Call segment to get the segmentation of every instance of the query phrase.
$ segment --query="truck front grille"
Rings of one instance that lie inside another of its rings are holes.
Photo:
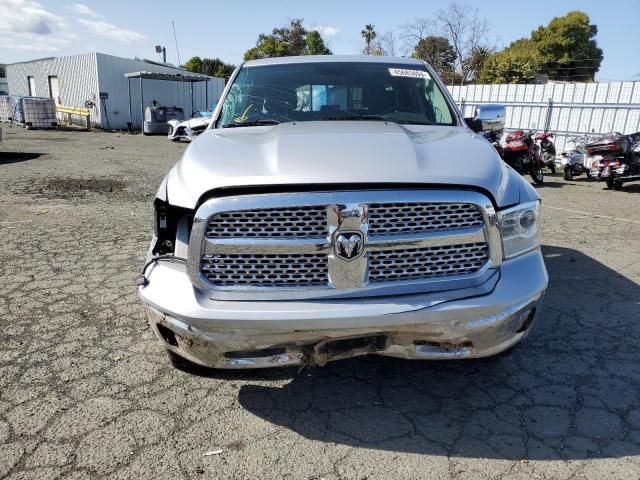
[[[202,259],[202,272],[213,285],[226,287],[231,286],[292,287],[327,285],[327,256],[315,254],[219,254],[215,255],[205,255]]]
[[[486,263],[488,256],[486,243],[471,243],[466,244],[399,250],[386,250],[371,252],[369,259],[369,282],[384,282],[427,278],[474,273]]]
[[[246,210],[242,211],[220,212],[209,219],[206,235],[209,238],[315,238],[327,236],[326,208],[315,206],[307,207],[296,207]]]
[[[491,261],[492,239],[487,236],[489,229],[485,224],[485,206],[491,203],[481,194],[469,192],[413,191],[356,191],[242,196],[205,202],[195,214],[189,253],[189,272],[196,285],[214,291],[225,291],[216,298],[229,298],[229,292],[237,291],[240,299],[272,299],[321,298],[345,292],[354,296],[366,289],[383,296],[388,285],[398,294],[398,285],[410,285],[413,291],[428,291],[439,278],[447,279],[447,289],[459,279],[463,288],[465,279],[480,275]]]
[[[369,204],[369,236],[386,235],[410,234],[438,230],[447,230],[477,226],[481,226],[483,222],[482,214],[478,207],[472,204],[442,203],[427,204],[423,203],[390,203],[386,204]]]

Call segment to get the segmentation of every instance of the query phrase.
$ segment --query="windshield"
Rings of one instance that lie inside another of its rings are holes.
[[[380,63],[368,63],[326,62],[242,67],[223,103],[222,114],[216,125],[223,128],[243,126],[275,124],[284,122],[321,121],[383,120],[406,124],[439,125],[455,125],[455,118],[443,94],[424,66]]]

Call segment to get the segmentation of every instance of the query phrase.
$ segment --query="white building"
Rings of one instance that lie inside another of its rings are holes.
[[[57,103],[67,106],[80,107],[91,105],[91,120],[93,125],[101,128],[126,129],[130,120],[134,129],[141,129],[141,104],[145,106],[155,100],[162,105],[182,108],[188,118],[193,111],[207,110],[219,99],[224,88],[224,79],[211,77],[209,81],[190,84],[186,82],[145,79],[142,88],[142,103],[140,96],[140,82],[136,79],[127,80],[125,74],[133,72],[147,72],[196,75],[178,68],[143,60],[122,58],[100,53],[89,53],[78,55],[46,58],[6,65],[9,95],[39,96],[55,98]]]

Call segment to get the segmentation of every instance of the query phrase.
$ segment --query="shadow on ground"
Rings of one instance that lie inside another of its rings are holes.
[[[11,152],[8,152],[0,152],[0,165],[7,164],[18,163],[35,159],[47,154],[39,153]]]
[[[543,249],[552,282],[546,296],[544,310],[530,336],[510,354],[482,360],[451,362],[424,362],[368,357],[333,363],[322,369],[249,373],[221,373],[218,377],[258,379],[263,381],[241,387],[238,400],[245,409],[267,421],[294,431],[309,439],[385,450],[476,458],[580,459],[640,455],[640,351],[637,340],[640,336],[640,286],[594,260],[574,250],[548,246]],[[270,386],[263,380],[280,379],[292,375],[292,380],[283,387]]]

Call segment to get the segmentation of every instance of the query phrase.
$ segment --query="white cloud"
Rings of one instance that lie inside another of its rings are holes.
[[[77,3],[67,7],[72,11],[78,15],[88,17],[100,18],[104,18],[104,16],[96,12],[84,4]]]
[[[2,46],[3,50],[29,51],[33,52],[52,53],[57,52],[62,48],[70,45],[71,41],[75,36],[70,34],[63,37],[59,37],[51,35],[43,35],[26,33],[9,38],[3,39]]]
[[[329,39],[333,39],[339,32],[339,28],[330,26],[324,25],[321,26],[317,26],[312,28],[314,30],[318,31],[324,38]]]
[[[29,0],[0,0],[0,32],[6,39],[6,35],[23,34],[48,35],[60,30],[64,25],[64,20],[59,16],[48,11],[39,3]]]
[[[90,32],[96,35],[107,38],[127,43],[131,43],[143,40],[147,38],[145,35],[130,30],[124,29],[103,21],[80,18],[76,21]]]

